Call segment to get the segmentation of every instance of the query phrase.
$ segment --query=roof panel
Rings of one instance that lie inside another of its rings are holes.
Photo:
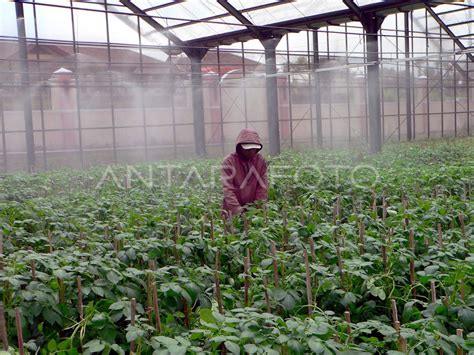
[[[170,31],[184,41],[218,34],[241,30],[241,29],[246,28],[232,16],[226,16],[219,19],[214,20],[210,22],[205,22],[195,23],[181,27],[172,30]]]
[[[240,11],[240,10],[244,10],[249,8],[253,8],[253,7],[266,5],[270,4],[274,4],[276,6],[281,5],[283,1],[275,0],[228,0],[229,3],[235,8]]]
[[[342,0],[321,0],[316,2],[313,0],[300,0],[298,1],[285,3],[278,6],[274,6],[269,8],[261,9],[244,13],[245,16],[256,25],[268,25],[268,24],[310,16],[318,14],[328,13],[339,10],[347,9]]]

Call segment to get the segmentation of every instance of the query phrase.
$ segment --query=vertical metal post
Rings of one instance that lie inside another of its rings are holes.
[[[320,76],[319,72],[314,72],[314,101],[315,105],[316,127],[317,141],[317,145],[320,149],[322,146],[322,116],[321,99]],[[319,29],[315,29],[313,32],[313,50],[314,54],[313,63],[313,70],[318,70],[320,65],[319,52],[319,42],[318,33]]]
[[[351,144],[351,116],[350,105],[351,107],[350,98],[350,73],[348,67],[346,70],[346,91],[347,99],[346,97],[347,105],[348,133],[349,147]],[[346,65],[349,65],[349,59],[348,38],[348,31],[347,22],[345,25],[345,39]]]
[[[367,60],[369,64],[367,69],[368,73],[368,93],[369,113],[370,145],[369,149],[371,153],[375,153],[380,152],[382,147],[381,132],[381,116],[380,93],[380,78],[379,65],[378,31],[382,21],[373,15],[369,15],[367,18],[367,26],[366,30],[367,38]]]
[[[77,109],[78,127],[79,148],[80,154],[81,168],[84,168],[83,148],[82,139],[82,128],[80,102],[80,84],[79,77],[77,71],[77,59],[76,55],[78,52],[77,48],[77,44],[75,34],[75,26],[73,4],[73,0],[70,0],[71,13],[72,33],[73,38],[74,58],[74,73],[76,88],[76,98],[77,104],[76,111]]]
[[[385,105],[384,84],[385,84],[384,77],[384,70],[383,65],[380,65],[380,76],[381,88],[380,92],[381,102],[381,144],[383,145],[385,141]],[[382,29],[380,29],[379,42],[379,52],[381,53],[381,57],[383,60],[383,42],[382,40],[383,36]]]
[[[218,45],[217,50],[218,77],[219,106],[220,110],[220,126],[221,148],[221,152],[223,156],[225,153],[224,126],[223,108],[222,95],[222,89],[221,82],[222,74],[221,69],[220,52],[220,48]],[[246,99],[245,80],[245,64],[243,54],[244,56],[243,47],[243,41],[242,43],[242,62],[243,68],[244,94],[245,116],[247,121]]]
[[[454,136],[457,137],[457,85],[456,74],[457,70],[453,70],[453,74],[454,100]],[[453,46],[453,52],[457,51],[456,50],[456,45],[454,41],[452,42]],[[456,61],[456,55],[453,55],[453,69]]]
[[[411,63],[409,59],[410,57],[410,42],[409,19],[409,13],[405,11],[404,15],[405,41],[405,58],[407,59],[405,63],[405,79],[406,101],[406,113],[407,135],[407,140],[410,141],[412,140],[412,108],[411,97],[412,99],[411,90]]]
[[[328,100],[329,110],[329,119],[330,139],[330,146],[332,149],[333,145],[333,131],[332,106],[332,80],[330,80],[329,79],[327,88],[328,97],[327,95]],[[326,26],[326,37],[327,59],[329,63],[330,57],[330,47],[329,34],[329,30]],[[329,74],[329,78],[332,74],[330,70]]]
[[[443,40],[443,36],[441,26],[440,29],[440,45],[439,50],[440,56],[439,60],[440,66],[440,91],[441,119],[441,137],[444,137],[444,85],[443,76],[444,78],[443,69]]]
[[[397,64],[396,62],[397,68],[397,113],[398,127],[398,142],[400,142],[401,136],[401,120],[400,113],[401,109],[400,104],[400,67],[398,59],[399,59],[399,41],[398,18],[398,14],[395,14],[395,18],[396,38],[396,54]]]
[[[29,83],[29,76],[28,57],[26,39],[25,23],[23,7],[23,3],[19,2],[15,2],[15,3],[18,37],[19,51],[20,58],[21,86],[23,89],[24,98],[23,99],[23,107],[25,126],[25,134],[27,154],[27,171],[32,173],[35,169],[35,157],[34,144],[33,123],[32,116],[31,93]]]
[[[265,50],[266,83],[267,113],[269,145],[269,151],[271,156],[277,156],[280,152],[280,139],[279,124],[278,101],[278,94],[276,72],[277,74],[276,59],[276,48],[281,38],[280,37],[270,39],[260,40]]]
[[[467,135],[470,136],[470,119],[471,115],[470,106],[470,91],[469,68],[469,64],[470,64],[468,56],[466,56],[466,77],[465,75],[466,81],[466,89],[467,105],[466,103],[467,109]]]
[[[8,171],[7,159],[6,140],[5,128],[4,115],[3,98],[0,97],[0,116],[1,122],[2,142],[3,155],[4,165],[4,172],[7,173]]]
[[[427,137],[429,140],[430,136],[430,131],[431,127],[430,122],[430,93],[431,91],[429,87],[430,83],[430,77],[429,79],[430,73],[430,61],[428,57],[429,53],[429,35],[430,37],[428,30],[428,12],[425,8],[425,32],[426,42],[425,47],[426,45],[425,54],[427,59],[426,60],[426,92],[427,108],[426,112],[427,128]]]
[[[308,77],[309,93],[309,104],[310,104],[309,108],[310,118],[309,116],[310,124],[311,147],[314,147],[313,121],[313,89],[312,76],[313,74],[311,73],[312,67],[311,63],[310,46],[310,32],[308,31],[306,32],[307,38],[307,58],[308,66],[307,68],[309,72],[310,72]]]
[[[247,86],[246,75],[244,47],[244,42],[242,42],[241,45],[242,66],[243,77],[243,81],[244,101],[244,108],[245,124],[245,128],[248,128],[248,119],[247,100]]]
[[[141,20],[140,16],[137,16],[137,29],[139,50],[140,70],[139,86],[140,92],[140,101],[142,112],[143,125],[144,141],[145,159],[147,162],[149,158],[148,149],[147,128],[146,111],[146,106],[144,96],[145,91],[144,90],[144,82],[143,59],[143,54],[141,34],[141,26],[140,22]],[[171,80],[171,75],[169,75],[167,80]],[[171,91],[171,95],[173,95],[173,91]]]
[[[110,34],[108,14],[108,6],[106,1],[105,6],[106,33],[107,43],[108,76],[110,99],[111,110],[112,126],[113,150],[113,162],[117,164],[117,150],[116,144],[115,121],[115,116],[114,99],[113,90],[112,75],[112,71],[110,39]]]
[[[364,92],[366,93],[365,102],[365,117],[366,115],[365,124],[365,140],[367,145],[369,145],[369,120],[368,115],[369,111],[368,106],[368,73],[367,65],[363,65],[365,66],[363,67],[364,73]],[[367,64],[368,60],[367,49],[367,35],[366,31],[363,36],[363,54],[365,62]]]
[[[197,156],[202,157],[206,156],[205,131],[204,113],[203,94],[203,86],[201,66],[202,66],[202,60],[207,52],[207,49],[192,49],[187,52],[189,58],[191,62],[191,77],[192,87],[193,109],[194,136],[195,144],[195,152]]]
[[[41,123],[42,144],[43,148],[43,162],[44,170],[47,170],[47,159],[46,146],[45,127],[44,114],[42,85],[38,86],[39,96],[40,109]],[[38,48],[39,46],[38,29],[37,22],[36,5],[37,4],[33,3],[33,15],[34,21],[35,39],[35,43]],[[38,67],[38,72],[41,73],[40,57],[38,49],[36,52],[36,56]]]
[[[175,97],[176,86],[175,77],[173,73],[173,66],[171,58],[171,42],[172,41],[168,40],[168,52],[170,57],[169,64],[168,68],[169,70],[168,74],[172,77],[173,83],[173,89],[171,95],[171,109],[172,119],[173,141],[173,156],[175,160],[177,157],[177,149],[176,128],[176,119],[175,106],[175,102],[174,95]]]
[[[416,112],[415,97],[414,78],[415,74],[414,69],[417,63],[413,62],[415,64],[411,66],[411,70],[410,72],[411,76],[410,81],[411,79],[411,87],[412,87],[411,91],[412,115],[412,121],[411,125],[412,129],[412,139],[415,140],[416,136]],[[410,51],[409,55],[413,57],[414,57],[414,49],[415,51],[414,40],[413,11],[410,11],[410,18],[409,16],[411,26],[410,27],[410,39],[411,43],[410,47]]]
[[[287,77],[288,93],[288,107],[290,126],[290,147],[293,148],[293,128],[292,109],[291,84],[291,75],[290,70],[291,72],[290,64],[289,43],[289,37],[287,33],[286,37],[287,61],[287,69],[288,73],[289,73]]]

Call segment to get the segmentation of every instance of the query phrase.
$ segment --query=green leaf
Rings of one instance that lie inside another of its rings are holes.
[[[57,344],[55,340],[56,339],[51,339],[48,343],[47,345],[47,349],[51,352],[55,352],[57,349]]]
[[[246,353],[251,354],[252,354],[257,352],[259,348],[254,344],[245,344],[244,347]]]
[[[351,292],[346,292],[346,293],[341,301],[341,304],[345,307],[351,304],[356,302],[356,296]]]
[[[237,344],[231,341],[225,341],[225,343],[224,343],[227,350],[228,350],[234,354],[240,354],[240,346]]]
[[[111,270],[107,274],[107,278],[111,283],[115,285],[118,284],[121,278],[116,272]]]
[[[178,341],[172,338],[164,336],[157,336],[153,337],[153,339],[162,344],[168,347],[174,345],[178,345]]]
[[[105,348],[105,343],[98,339],[95,339],[90,341],[84,345],[84,348],[88,348],[87,349],[89,353],[100,352]]]
[[[109,308],[111,310],[120,310],[124,308],[125,307],[125,303],[123,301],[120,301],[116,302],[110,305]]]
[[[209,323],[217,324],[217,320],[214,317],[211,309],[200,309],[199,314],[200,312],[200,317],[204,322]]]
[[[311,351],[316,354],[324,353],[325,350],[319,339],[313,338],[312,338],[308,340],[308,345]]]

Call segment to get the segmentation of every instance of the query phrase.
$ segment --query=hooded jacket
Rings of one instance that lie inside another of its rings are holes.
[[[261,154],[257,153],[253,158],[246,160],[240,153],[242,149],[240,145],[244,143],[254,143],[262,146],[258,133],[250,129],[243,129],[239,134],[236,141],[236,151],[227,156],[223,161],[221,174],[224,194],[223,210],[229,214],[233,215],[239,212],[242,206],[257,200],[267,200],[268,195],[267,163]]]

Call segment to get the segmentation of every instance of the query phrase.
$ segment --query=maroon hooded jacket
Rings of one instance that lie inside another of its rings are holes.
[[[224,193],[223,210],[228,214],[233,215],[240,212],[242,206],[257,200],[267,200],[268,196],[267,164],[262,155],[258,153],[248,161],[239,152],[243,149],[239,144],[246,143],[254,143],[262,146],[258,133],[250,129],[243,129],[238,135],[236,143],[236,151],[227,156],[224,160],[221,173]]]

